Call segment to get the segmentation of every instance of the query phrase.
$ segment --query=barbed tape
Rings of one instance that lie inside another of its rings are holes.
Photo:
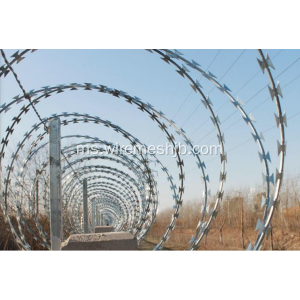
[[[190,81],[191,88],[200,95],[203,105],[210,112],[212,122],[216,129],[221,151],[220,187],[216,194],[215,203],[210,213],[207,198],[210,194],[207,185],[209,177],[204,171],[206,166],[200,159],[199,155],[195,155],[198,167],[201,171],[205,187],[204,194],[205,198],[200,220],[197,226],[195,235],[190,240],[190,251],[198,248],[203,237],[207,235],[212,221],[217,215],[224,192],[223,187],[227,177],[225,166],[227,162],[227,156],[224,145],[225,141],[224,135],[221,131],[220,118],[213,112],[211,99],[203,94],[200,82],[191,78],[189,68],[196,70],[205,78],[215,84],[219,91],[229,97],[230,101],[241,114],[244,120],[251,130],[253,138],[260,148],[259,159],[264,165],[266,173],[262,177],[267,190],[266,196],[262,203],[265,207],[263,223],[259,219],[256,228],[259,232],[255,246],[249,245],[248,249],[260,250],[262,241],[270,229],[270,224],[275,208],[278,204],[278,198],[283,176],[284,158],[286,150],[286,144],[284,130],[286,123],[286,113],[282,114],[279,96],[283,96],[279,84],[276,86],[269,67],[275,68],[268,55],[266,59],[260,49],[259,53],[262,60],[258,61],[263,72],[267,71],[271,84],[269,88],[272,100],[275,100],[278,113],[275,117],[277,126],[280,130],[281,140],[277,146],[281,164],[274,180],[274,174],[270,174],[268,164],[271,160],[269,152],[265,151],[262,141],[264,136],[256,130],[254,124],[255,120],[252,114],[248,115],[242,107],[243,103],[239,98],[235,99],[230,93],[231,91],[226,84],[221,85],[212,73],[203,71],[196,61],[183,58],[183,54],[176,50],[154,50],[147,50],[160,55],[163,61],[176,67],[177,73]],[[38,104],[41,99],[50,97],[54,93],[61,93],[68,89],[72,91],[82,89],[87,91],[96,90],[102,93],[107,93],[119,98],[123,98],[128,103],[137,105],[140,110],[149,114],[152,119],[158,123],[162,131],[166,133],[168,139],[175,149],[175,137],[167,132],[165,123],[158,121],[161,119],[167,122],[168,126],[173,127],[178,135],[182,136],[188,146],[193,147],[192,141],[187,138],[183,129],[178,127],[174,121],[167,119],[163,113],[154,109],[151,104],[142,102],[139,98],[130,96],[125,92],[100,85],[94,85],[90,83],[81,84],[73,83],[69,85],[59,85],[55,87],[45,87],[40,90],[32,90],[22,96],[17,96],[8,105],[4,104],[0,107],[0,113],[5,113],[10,110],[12,105],[21,103],[27,95],[35,97],[34,104]],[[169,239],[171,233],[175,227],[179,214],[179,210],[183,200],[184,184],[183,161],[176,150],[178,162],[180,187],[177,194],[173,195],[175,202],[174,211],[171,222],[158,245],[156,245],[155,250],[162,249],[163,244]],[[112,125],[109,121],[103,121],[96,117],[75,113],[75,118],[71,121],[65,121],[61,125],[75,124],[79,122],[89,122],[100,123],[121,133],[125,138],[129,138],[133,145],[141,142],[116,125]],[[22,107],[19,115],[13,118],[13,124],[6,129],[6,137],[1,141],[2,147],[0,154],[0,167],[9,141],[9,137],[13,134],[14,128],[21,120],[23,114],[25,115],[30,109],[29,105]],[[4,194],[5,202],[1,201],[4,209],[4,215],[9,219],[7,208],[8,190],[11,190],[11,180],[10,175],[14,168],[13,163],[18,157],[19,148],[25,146],[23,141],[16,152],[12,157],[12,162],[7,168],[8,174],[4,181],[6,187]],[[15,62],[20,63],[25,53],[29,52],[29,48],[23,53],[15,53],[13,61],[4,66],[0,67],[0,76],[9,74],[10,66]],[[14,235],[19,244],[24,248],[29,247],[19,225],[20,236],[13,228],[12,223],[8,219]],[[275,197],[270,196],[270,183],[276,184]],[[171,190],[175,191],[173,177],[168,174],[168,180],[171,185]],[[24,141],[30,139],[33,129],[25,134]],[[150,194],[154,194],[151,180],[150,179]],[[163,172],[168,172],[167,168],[162,166]],[[41,119],[42,124],[49,118]],[[68,112],[59,116],[69,116]],[[151,170],[147,167],[147,173],[151,174]],[[181,66],[174,60],[181,61]],[[35,131],[40,127],[34,125]],[[205,222],[206,215],[210,218]],[[42,139],[40,134],[38,142]],[[84,117],[82,120],[77,117]],[[147,226],[143,229],[147,231]],[[147,205],[146,210],[150,209]],[[56,117],[60,115],[52,115]],[[30,157],[26,162],[30,161]]]

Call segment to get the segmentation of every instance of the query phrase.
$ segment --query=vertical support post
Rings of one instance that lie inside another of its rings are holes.
[[[28,202],[28,215],[30,219],[30,215],[31,213],[30,210],[31,212],[30,200]]]
[[[38,174],[39,176],[39,172],[40,171],[36,170],[36,194],[35,198],[36,202],[36,215],[38,218],[39,210],[39,179]]]
[[[96,209],[96,226],[99,226],[100,222],[99,224],[99,210],[97,206]]]
[[[49,135],[50,175],[50,222],[51,244],[51,250],[61,250],[62,230],[62,206],[61,183],[61,140],[60,119],[56,118],[50,122],[49,127]]]
[[[91,216],[92,222],[92,232],[94,232],[95,224],[95,200],[93,200],[92,203],[92,212]]]
[[[88,222],[88,211],[87,188],[87,178],[83,179],[83,219],[84,233],[89,233]]]

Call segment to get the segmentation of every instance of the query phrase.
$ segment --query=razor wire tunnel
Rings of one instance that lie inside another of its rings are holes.
[[[242,101],[234,95],[230,88],[209,71],[203,69],[197,61],[187,59],[179,50],[149,49],[147,54],[154,57],[184,79],[184,84],[189,86],[191,93],[195,93],[201,107],[212,125],[220,148],[218,178],[211,177],[206,166],[207,157],[193,151],[195,144],[182,126],[177,125],[166,112],[157,109],[150,103],[126,91],[100,83],[67,83],[26,90],[22,84],[23,79],[18,76],[18,64],[28,57],[35,55],[36,49],[17,50],[10,58],[6,57],[5,50],[0,50],[5,63],[0,68],[0,76],[4,84],[8,77],[14,78],[21,93],[0,106],[0,115],[13,112],[13,117],[6,129],[1,141],[0,156],[1,180],[1,205],[4,216],[20,249],[31,250],[30,240],[34,239],[36,245],[44,249],[58,249],[62,240],[72,234],[93,232],[94,227],[98,225],[112,225],[115,231],[126,231],[132,233],[139,242],[146,238],[156,219],[160,201],[159,186],[157,182],[157,169],[169,185],[169,192],[172,203],[172,216],[169,223],[153,250],[161,250],[175,229],[183,203],[187,184],[185,160],[177,144],[180,140],[192,154],[192,158],[197,169],[197,192],[203,199],[203,205],[199,213],[199,221],[186,249],[193,250],[201,249],[201,243],[208,234],[212,223],[218,215],[226,186],[227,174],[227,158],[224,129],[210,97],[201,80],[210,82],[216,91],[222,94],[233,107],[248,128],[259,153],[258,162],[262,163],[265,194],[263,201],[264,211],[256,226],[257,236],[256,241],[248,246],[248,250],[259,250],[265,238],[269,234],[272,218],[278,205],[283,176],[286,149],[285,128],[287,124],[287,118],[281,107],[282,91],[279,82],[275,83],[272,71],[275,67],[269,56],[259,49],[257,53],[257,62],[264,76],[276,112],[275,119],[279,137],[277,144],[279,163],[274,175],[270,168],[271,156],[265,145],[263,134],[259,131],[252,113],[247,112]],[[91,93],[96,94],[98,106],[102,96],[109,97],[110,101],[121,101],[133,110],[138,109],[146,123],[158,129],[171,146],[174,153],[173,161],[176,166],[170,168],[159,155],[149,152],[128,150],[115,141],[121,140],[135,148],[148,148],[147,143],[123,126],[108,119],[103,114],[95,115],[86,112],[84,103],[80,111],[68,111],[47,115],[41,114],[41,109],[49,97],[57,97],[62,102],[67,98],[71,97],[77,92],[83,94],[87,104]],[[23,120],[29,112],[34,113],[34,119],[24,135],[20,136],[18,132]],[[115,136],[117,140],[107,140],[102,136],[102,131]],[[217,188],[211,191],[211,179],[216,183]],[[51,218],[57,218],[58,213],[60,222],[56,223]],[[96,129],[92,131],[88,129],[91,124]],[[108,153],[107,148],[115,150]],[[12,144],[17,138],[17,145]],[[77,149],[82,149],[80,156]]]

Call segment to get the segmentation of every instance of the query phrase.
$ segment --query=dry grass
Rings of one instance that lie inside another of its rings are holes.
[[[243,236],[242,239],[241,213],[238,209],[231,212],[229,221],[224,210],[213,223],[210,231],[208,235],[201,243],[200,250],[245,250],[251,241],[253,245],[258,234],[255,230],[257,218],[256,214],[252,212],[253,217],[244,221]],[[273,220],[272,234],[263,242],[262,250],[300,250],[300,221],[298,217],[300,208],[294,209],[295,208],[277,212]],[[182,206],[182,213],[183,217],[180,218],[179,225],[174,230],[169,240],[165,243],[165,247],[171,250],[187,250],[190,238],[195,234],[195,226],[191,226],[198,223],[197,217],[194,221],[184,219],[185,213],[185,206]],[[156,222],[147,236],[146,241],[156,244],[165,232],[171,211],[158,216]],[[142,242],[140,248],[146,250],[150,249],[150,244]],[[245,216],[250,212],[244,211]]]
[[[201,243],[200,250],[245,250],[250,242],[254,245],[257,235],[255,231],[257,219],[263,217],[263,210],[261,207],[261,199],[263,192],[250,196],[250,191],[245,189],[238,192],[238,197],[236,196],[237,192],[227,192],[221,205],[218,217],[212,222],[208,236]],[[272,230],[270,236],[263,243],[262,250],[300,250],[300,177],[287,178],[281,190],[281,203],[272,220]],[[166,250],[184,250],[188,249],[190,239],[195,233],[195,229],[199,221],[199,212],[201,209],[201,205],[200,201],[188,201],[183,204],[177,224],[170,238],[164,246]],[[166,210],[158,215],[155,222],[148,235],[145,242],[141,242],[140,249],[150,250],[162,238],[171,219],[172,210]],[[13,238],[9,226],[4,221],[3,214],[0,207],[0,250],[15,250],[19,249]],[[31,233],[23,227],[24,233],[28,242],[33,250],[44,250],[40,243],[33,239]],[[49,221],[47,217],[40,215],[39,221],[45,232],[49,234]],[[31,218],[25,218],[29,226],[37,232],[34,220]],[[16,230],[18,230],[16,218],[11,216],[12,222]]]
[[[247,248],[250,242],[254,244],[257,237],[257,233],[255,229],[258,218],[263,219],[263,208],[261,208],[261,201],[263,192],[257,192],[256,195],[251,194],[249,189],[245,189],[237,192],[227,192],[221,205],[218,216],[211,224],[209,235],[201,242],[200,250],[242,250]],[[272,220],[272,229],[268,238],[264,242],[262,246],[262,250],[300,250],[300,176],[291,177],[287,177],[281,191],[280,201],[280,205]],[[195,235],[195,229],[199,221],[200,201],[191,201],[183,204],[177,224],[170,238],[164,245],[166,248],[176,250],[188,250],[190,238]],[[156,244],[164,234],[171,219],[172,210],[167,210],[158,215],[155,223],[147,236],[146,241]],[[145,249],[149,248],[151,244],[141,243],[140,248]]]

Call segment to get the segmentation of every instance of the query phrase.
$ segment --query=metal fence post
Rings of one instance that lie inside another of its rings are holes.
[[[84,233],[89,233],[88,222],[88,205],[87,200],[88,202],[87,195],[87,178],[83,179],[83,217]]]
[[[51,120],[49,126],[49,140],[50,180],[50,221],[51,243],[51,250],[61,250],[62,230],[62,206],[61,183],[61,140],[60,119],[56,118]]]
[[[92,232],[94,232],[95,226],[95,200],[93,200],[92,203],[92,211],[91,215],[92,223]]]

